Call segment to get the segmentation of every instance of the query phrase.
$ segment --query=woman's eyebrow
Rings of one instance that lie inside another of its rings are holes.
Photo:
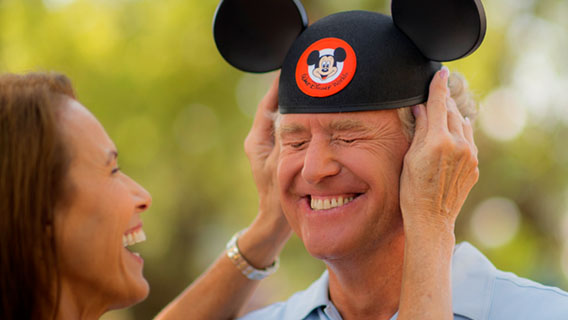
[[[105,165],[107,165],[108,166],[112,161],[118,157],[118,152],[115,150],[110,150],[108,153],[108,158]]]

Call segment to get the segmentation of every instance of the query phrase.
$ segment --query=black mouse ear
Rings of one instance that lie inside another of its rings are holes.
[[[318,61],[320,56],[319,51],[315,50],[317,51],[312,51],[309,55],[307,60],[307,64],[310,65],[315,65]]]
[[[451,61],[467,56],[476,50],[480,45],[485,35],[486,29],[486,19],[481,0],[393,0],[391,7],[393,20],[396,26],[404,32],[427,58],[436,61]]]
[[[344,49],[340,47],[339,47],[334,50],[334,57],[335,61],[342,62],[346,59],[346,53]]]
[[[293,42],[308,25],[308,20],[305,10],[299,0],[222,0],[219,5],[215,14],[213,29],[214,37],[217,47],[222,56],[233,66],[247,72],[267,72],[280,68],[289,49]]]

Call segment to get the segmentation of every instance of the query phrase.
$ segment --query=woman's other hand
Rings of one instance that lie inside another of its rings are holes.
[[[279,198],[278,185],[276,181],[276,165],[279,152],[279,147],[274,138],[274,116],[278,109],[278,88],[279,74],[274,80],[269,90],[259,104],[252,127],[244,143],[245,152],[249,160],[259,196],[259,211],[255,220],[239,240],[239,246],[246,259],[257,268],[263,268],[272,264],[291,234],[291,229],[283,214]]]

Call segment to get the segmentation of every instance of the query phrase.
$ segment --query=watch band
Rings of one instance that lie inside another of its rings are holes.
[[[241,272],[245,276],[249,279],[254,280],[260,280],[274,273],[278,269],[279,265],[279,258],[277,257],[273,263],[269,267],[262,269],[257,269],[252,266],[244,257],[241,253],[238,247],[237,242],[239,237],[245,230],[236,233],[229,241],[226,246],[226,252],[227,256],[233,263]]]

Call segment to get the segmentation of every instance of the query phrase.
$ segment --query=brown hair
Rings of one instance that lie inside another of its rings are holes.
[[[69,156],[63,144],[62,137],[57,124],[58,114],[65,101],[64,97],[74,98],[74,93],[69,79],[61,74],[32,73],[24,75],[5,74],[0,77],[0,319],[43,319],[55,317],[59,296],[59,277],[57,269],[53,219],[56,206],[63,198],[66,174],[69,163]]]

